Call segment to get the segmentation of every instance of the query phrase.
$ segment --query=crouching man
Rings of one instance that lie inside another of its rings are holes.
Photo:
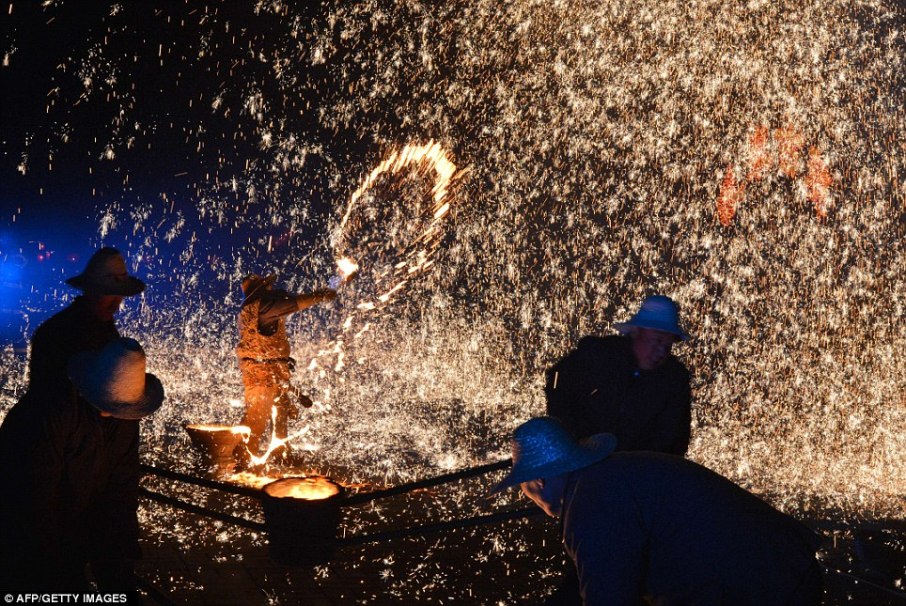
[[[85,592],[90,590],[85,570],[88,563],[100,593],[132,593],[136,588],[132,561],[139,557],[137,507],[139,476],[139,420],[155,412],[163,403],[164,389],[156,376],[146,373],[146,357],[140,345],[133,339],[119,338],[98,351],[79,352],[69,359],[68,371],[72,386],[63,384],[25,396],[10,410],[0,427],[0,483],[4,488],[0,508],[0,586],[6,593]]]
[[[818,605],[822,595],[822,574],[815,557],[821,539],[801,523],[775,509],[723,477],[695,463],[676,456],[650,452],[613,452],[617,441],[610,433],[595,434],[579,444],[558,420],[551,417],[533,418],[514,430],[512,470],[491,492],[520,484],[521,490],[550,516],[560,518],[563,543],[578,572],[582,597],[586,605],[634,605],[644,603],[663,605]]]

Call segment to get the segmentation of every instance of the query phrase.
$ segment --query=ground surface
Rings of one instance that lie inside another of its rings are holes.
[[[406,536],[393,536],[393,530],[405,534],[409,528],[523,508],[528,504],[511,496],[496,501],[483,496],[491,474],[343,508],[338,534],[348,540],[372,534],[385,535],[381,541],[339,546],[327,565],[285,566],[269,558],[266,534],[143,499],[144,557],[137,570],[145,583],[145,604],[301,604],[317,606],[356,604],[539,604],[556,586],[563,557],[557,544],[555,524],[541,515],[462,528],[449,528]],[[811,511],[804,519],[827,536],[821,555],[830,572],[826,576],[826,604],[877,606],[906,603],[906,594],[900,591],[906,571],[903,524],[895,520],[872,520],[835,511]],[[263,522],[256,500],[150,476],[142,482],[149,488],[218,512]],[[323,469],[331,477],[342,477],[343,469]],[[379,486],[351,487],[350,492],[373,490]]]

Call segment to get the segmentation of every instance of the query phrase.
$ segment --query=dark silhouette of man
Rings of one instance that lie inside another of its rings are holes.
[[[145,283],[128,273],[123,255],[115,248],[105,247],[96,252],[89,260],[83,273],[65,281],[82,292],[68,306],[45,321],[36,329],[31,341],[31,355],[29,365],[29,390],[55,389],[60,385],[70,385],[67,373],[67,363],[74,354],[85,351],[97,351],[121,336],[113,320],[125,297],[137,295],[145,289]]]
[[[581,597],[587,606],[634,606],[645,603],[663,605],[818,606],[822,592],[822,573],[815,557],[821,538],[796,520],[778,511],[725,478],[697,464],[677,456],[648,452],[613,452],[618,442],[612,434],[597,434],[580,442],[554,417],[538,417],[523,423],[513,434],[513,468],[492,492],[519,485],[523,493],[552,517],[559,518],[562,542],[578,573]]]
[[[86,351],[75,354],[67,365],[72,388],[58,383],[53,389],[31,390],[9,411],[0,427],[0,482],[5,488],[0,504],[0,588],[12,593],[89,592],[86,567],[89,563],[99,592],[135,592],[133,563],[140,555],[137,511],[139,480],[139,420],[151,414],[163,404],[164,388],[155,376],[146,372],[145,352],[134,339],[116,339],[98,351]]]
[[[690,375],[687,368],[670,352],[674,343],[690,338],[680,326],[677,305],[663,294],[646,297],[638,312],[627,322],[616,325],[622,334],[607,337],[587,336],[580,341],[576,349],[559,361],[548,371],[546,383],[547,413],[559,419],[578,439],[605,431],[617,437],[617,450],[646,450],[681,455],[686,453],[690,439],[691,409]]]

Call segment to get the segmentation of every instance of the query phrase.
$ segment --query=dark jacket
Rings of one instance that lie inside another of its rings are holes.
[[[548,370],[546,381],[547,413],[557,418],[580,439],[597,433],[606,432],[614,434],[618,441],[617,450],[647,450],[684,456],[690,440],[691,408],[690,376],[687,368],[673,356],[657,369],[645,371],[638,368],[629,337],[616,336],[602,337],[589,336],[583,338],[575,349]]]
[[[44,322],[36,329],[31,341],[31,350],[29,366],[29,389],[46,390],[53,391],[62,386],[69,386],[67,367],[70,357],[77,352],[100,350],[120,336],[113,321],[102,321],[91,313],[84,298],[80,295],[68,306]]]
[[[137,511],[139,422],[103,417],[70,389],[39,397],[29,394],[11,409],[0,427],[0,485],[5,487],[0,502],[0,529],[2,533],[0,583],[4,588],[15,586],[27,591],[84,589],[84,562],[102,560],[114,563],[139,556]],[[103,574],[104,569],[94,565],[96,575]]]
[[[562,527],[564,546],[578,569],[582,595],[587,605],[634,605],[645,595],[650,602],[665,606],[725,604],[763,606],[814,603],[795,599],[804,581],[817,568],[815,557],[821,539],[798,521],[778,511],[725,478],[693,462],[673,456],[647,452],[616,453],[601,462],[570,474],[564,496]]]

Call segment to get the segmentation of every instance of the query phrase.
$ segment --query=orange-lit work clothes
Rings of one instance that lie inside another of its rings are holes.
[[[276,407],[274,430],[276,437],[283,438],[287,436],[288,420],[297,416],[296,401],[310,407],[312,401],[292,387],[290,380],[294,362],[290,356],[290,347],[285,326],[285,317],[335,296],[334,291],[319,291],[304,295],[294,295],[282,290],[258,290],[251,299],[247,298],[241,310],[239,318],[239,341],[237,352],[244,383],[246,412],[242,423],[251,428],[250,446],[252,450],[258,448],[272,413],[272,408]]]
[[[285,438],[288,430],[288,420],[296,417],[298,413],[294,403],[297,398],[297,394],[290,381],[292,365],[289,359],[275,360],[260,362],[240,358],[240,365],[245,391],[245,415],[242,423],[251,429],[251,450],[257,448],[272,414],[272,407],[277,408],[274,423],[274,437]]]

